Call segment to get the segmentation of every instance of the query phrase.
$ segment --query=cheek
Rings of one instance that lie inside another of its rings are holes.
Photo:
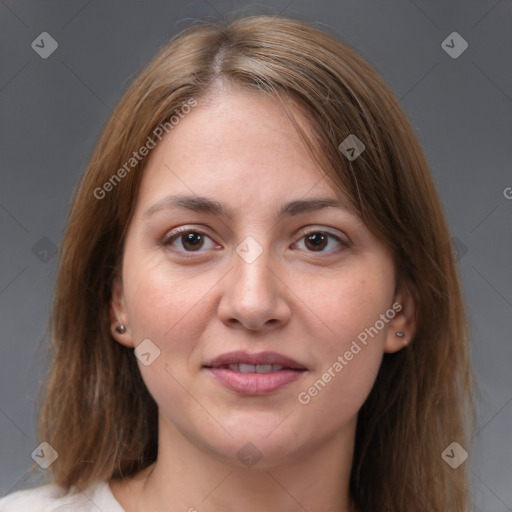
[[[321,363],[302,388],[297,400],[310,413],[324,414],[328,404],[337,404],[331,411],[332,417],[338,419],[333,424],[347,419],[357,413],[372,388],[382,360],[385,341],[393,313],[386,315],[392,305],[394,285],[394,274],[376,266],[374,272],[369,264],[359,272],[354,266],[344,278],[317,284],[310,304],[312,310],[318,311],[327,333],[318,352]]]
[[[206,309],[208,305],[208,291],[213,290],[219,278],[206,272],[199,273],[191,268],[174,269],[163,257],[156,255],[152,258],[139,259],[136,266],[130,264],[131,260],[126,260],[125,285],[125,294],[127,302],[127,311],[135,346],[148,338],[158,347],[159,355],[151,364],[147,366],[138,362],[140,372],[146,385],[158,404],[166,409],[170,404],[179,411],[190,406],[188,394],[184,390],[183,386],[187,381],[189,374],[196,369],[192,366],[197,362],[190,356],[196,347],[211,317],[211,311]]]
[[[207,272],[199,272],[191,267],[173,267],[159,248],[152,254],[137,258],[137,254],[132,251],[133,257],[125,261],[125,294],[127,298],[127,307],[132,330],[138,338],[153,337],[161,344],[164,350],[166,344],[171,343],[173,339],[182,338],[200,331],[203,327],[204,315],[201,314],[203,302],[209,291],[215,286],[216,280]]]
[[[329,329],[330,337],[334,342],[328,344],[336,350],[342,349],[345,345],[374,324],[391,307],[393,299],[394,281],[393,273],[371,265],[361,266],[360,270],[355,266],[349,269],[338,279],[325,280],[320,284],[316,285],[314,296],[306,300],[313,306],[310,308],[319,312],[319,316]],[[304,293],[306,295],[308,283],[304,283]],[[388,324],[386,322],[384,328],[380,329],[384,333]]]

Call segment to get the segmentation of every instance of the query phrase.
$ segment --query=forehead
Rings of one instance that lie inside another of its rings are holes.
[[[265,201],[279,204],[285,201],[284,195],[294,199],[307,196],[340,198],[340,192],[333,190],[323,177],[322,171],[311,157],[290,119],[276,100],[263,94],[238,89],[229,91],[221,90],[206,98],[198,100],[198,105],[181,118],[178,124],[162,140],[152,152],[145,170],[139,196],[143,205],[160,200],[166,195],[180,193],[222,198],[236,209],[245,205],[262,206]],[[300,118],[300,113],[296,109],[293,114]]]

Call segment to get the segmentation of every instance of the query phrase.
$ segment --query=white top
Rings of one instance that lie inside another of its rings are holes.
[[[0,499],[0,512],[96,512],[125,512],[112,493],[107,482],[100,482],[74,494],[72,489],[67,494],[65,489],[54,484],[50,484],[31,489],[16,491]]]

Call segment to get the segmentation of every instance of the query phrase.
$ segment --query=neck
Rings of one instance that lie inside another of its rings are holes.
[[[250,510],[254,512],[267,512],[274,509],[283,512],[315,511],[330,512],[352,512],[349,496],[349,480],[352,461],[356,419],[328,442],[318,446],[312,446],[298,454],[276,461],[264,457],[250,468],[229,459],[221,460],[218,455],[196,445],[185,438],[167,422],[160,417],[159,426],[159,452],[157,461],[127,484],[130,492],[124,492],[111,483],[112,490],[127,512],[144,512],[152,510],[221,512],[227,510]]]

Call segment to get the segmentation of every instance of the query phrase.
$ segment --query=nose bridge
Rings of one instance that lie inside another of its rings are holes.
[[[252,236],[248,236],[236,247],[236,255],[234,255],[234,280],[238,290],[242,295],[243,300],[251,300],[250,296],[255,295],[263,295],[255,298],[270,300],[275,291],[271,289],[273,285],[271,276],[273,275],[271,271],[273,257],[268,242],[263,245]]]
[[[289,316],[289,307],[284,296],[281,281],[274,275],[276,258],[271,249],[268,241],[261,245],[254,237],[248,236],[236,248],[236,254],[233,254],[233,268],[223,294],[219,308],[219,313],[223,320],[232,324],[235,320],[246,327],[254,330],[259,329],[266,325],[281,323],[287,320]]]

